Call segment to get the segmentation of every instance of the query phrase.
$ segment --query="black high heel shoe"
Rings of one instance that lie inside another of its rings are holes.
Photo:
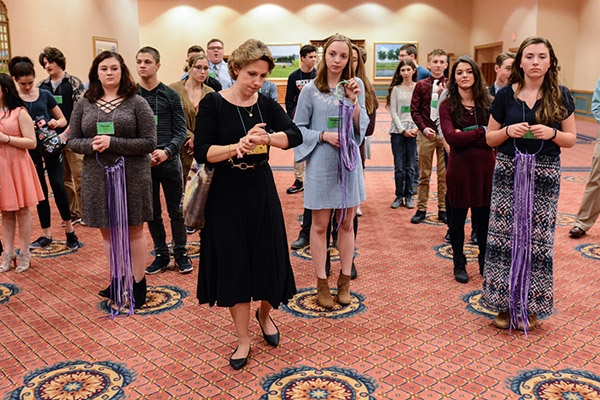
[[[247,364],[250,354],[250,348],[249,348],[247,356],[244,358],[235,359],[231,358],[229,360],[230,366],[235,370],[239,370],[243,368]],[[237,346],[235,350],[234,351],[234,355],[237,350]]]
[[[259,315],[259,310],[257,309],[255,315],[261,329],[264,338],[266,342],[270,345],[274,347],[277,347],[279,343],[280,339],[280,334],[278,329],[271,317],[269,315],[269,318],[277,330],[277,333],[271,335],[267,335],[264,330],[260,322]]]

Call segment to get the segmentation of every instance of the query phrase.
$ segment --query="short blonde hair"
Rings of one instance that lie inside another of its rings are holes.
[[[230,75],[233,80],[237,79],[236,71],[253,62],[260,60],[267,61],[270,73],[275,66],[271,51],[262,41],[255,39],[249,39],[243,43],[236,49],[232,53],[228,60],[228,70]]]

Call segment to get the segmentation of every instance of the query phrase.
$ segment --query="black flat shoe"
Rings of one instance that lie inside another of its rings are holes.
[[[234,359],[232,358],[229,359],[230,366],[235,370],[239,370],[243,368],[247,364],[250,354],[250,348],[247,355],[245,358]],[[234,351],[234,355],[237,350],[237,346],[235,350]]]
[[[110,292],[111,286],[109,285],[108,287],[98,292],[98,295],[105,298],[109,298],[110,296]]]
[[[279,343],[280,339],[280,334],[278,329],[271,317],[269,315],[269,318],[277,330],[277,334],[267,335],[265,332],[260,322],[259,315],[259,310],[257,309],[255,315],[261,329],[264,338],[266,342],[270,345],[274,347],[277,347]]]

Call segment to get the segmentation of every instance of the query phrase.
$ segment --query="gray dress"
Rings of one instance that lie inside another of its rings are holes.
[[[152,219],[152,190],[150,166],[150,154],[156,148],[156,127],[152,110],[142,97],[136,95],[125,100],[114,110],[109,113],[102,111],[95,103],[91,103],[85,98],[76,103],[70,121],[70,139],[67,145],[75,152],[84,154],[81,183],[83,219],[90,227],[109,228],[109,218],[105,170],[99,163],[105,166],[113,166],[118,156],[124,156],[125,162],[129,226],[136,226]],[[96,122],[109,122],[114,121],[115,133],[111,138],[109,148],[100,154],[92,150],[92,141],[97,133]]]
[[[304,201],[304,207],[311,210],[328,209],[339,209],[342,205],[342,193],[338,179],[338,148],[324,142],[319,142],[319,136],[321,131],[333,131],[337,132],[337,128],[328,128],[328,117],[337,117],[339,113],[339,101],[333,93],[322,93],[315,87],[314,82],[309,82],[301,91],[298,100],[294,121],[301,131],[303,138],[303,143],[294,149],[296,162],[306,161]],[[366,199],[361,161],[359,156],[354,171],[349,172],[348,187],[347,207],[357,206]],[[358,146],[364,139],[369,120],[365,107],[364,86],[360,79],[355,78],[361,88],[361,93],[359,97],[360,113],[359,132],[351,132],[352,139]]]

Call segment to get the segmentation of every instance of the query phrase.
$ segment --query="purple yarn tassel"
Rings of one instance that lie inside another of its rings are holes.
[[[523,323],[524,330],[526,334],[529,327],[528,314],[528,294],[530,285],[532,258],[532,239],[534,212],[534,196],[535,154],[523,154],[516,148],[515,155],[515,173],[513,191],[513,217],[514,223],[511,235],[512,245],[512,257],[509,281],[509,301],[510,323],[511,328],[518,328],[519,317]]]
[[[111,314],[112,319],[119,314],[121,309],[129,305],[128,315],[132,315],[134,311],[133,280],[131,253],[130,246],[126,190],[125,167],[125,159],[120,156],[114,166],[109,167],[105,166],[106,182],[108,199],[110,242],[110,280],[111,284],[110,299],[112,303]]]
[[[347,104],[340,98],[339,103],[338,134],[339,151],[338,166],[338,176],[342,193],[342,201],[338,225],[338,229],[347,216],[348,192],[348,182],[349,172],[353,171],[356,169],[359,152],[358,146],[351,136],[353,129],[353,116],[356,104]]]

